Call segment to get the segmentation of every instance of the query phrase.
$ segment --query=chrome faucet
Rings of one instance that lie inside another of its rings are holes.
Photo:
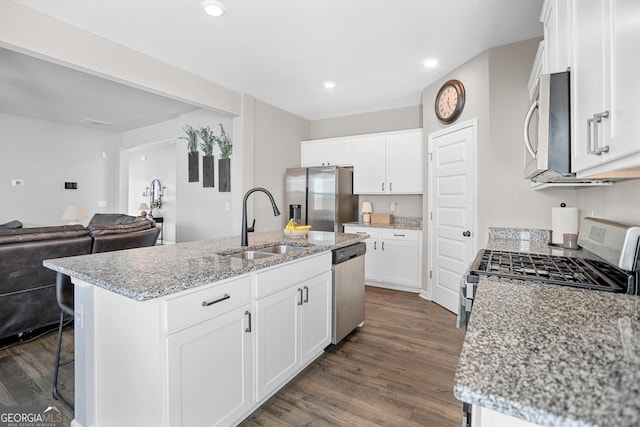
[[[241,242],[241,246],[248,246],[248,233],[246,215],[247,217],[247,200],[250,195],[255,192],[258,191],[264,192],[269,198],[271,202],[274,214],[274,216],[278,216],[281,214],[278,208],[272,195],[269,191],[264,188],[260,187],[256,187],[247,191],[245,195],[243,200],[242,221]],[[253,232],[253,225],[252,230]],[[254,222],[255,225],[255,219]]]

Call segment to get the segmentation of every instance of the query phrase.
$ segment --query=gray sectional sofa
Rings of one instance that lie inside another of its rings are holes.
[[[30,228],[20,228],[0,229],[0,339],[28,332],[41,327],[56,324],[59,320],[60,310],[57,304],[55,288],[56,273],[42,266],[43,260],[48,259],[148,246],[156,244],[159,231],[152,220],[120,214],[96,214],[87,227],[76,225]]]

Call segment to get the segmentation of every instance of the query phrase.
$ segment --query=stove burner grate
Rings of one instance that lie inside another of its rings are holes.
[[[533,280],[562,285],[614,292],[625,292],[628,278],[626,273],[605,262],[590,259],[493,250],[481,250],[471,268],[471,273],[480,275],[497,276],[525,280]]]

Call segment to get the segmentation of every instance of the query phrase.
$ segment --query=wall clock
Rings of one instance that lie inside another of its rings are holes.
[[[463,84],[458,80],[449,80],[443,84],[438,93],[435,100],[435,112],[438,119],[444,123],[451,123],[459,117],[465,105],[465,89]]]

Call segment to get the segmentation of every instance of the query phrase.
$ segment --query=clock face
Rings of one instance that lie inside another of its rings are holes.
[[[444,84],[436,96],[435,109],[436,115],[441,122],[448,123],[453,122],[460,114],[464,106],[465,98],[465,94],[464,87],[460,81],[456,80],[450,80]]]

